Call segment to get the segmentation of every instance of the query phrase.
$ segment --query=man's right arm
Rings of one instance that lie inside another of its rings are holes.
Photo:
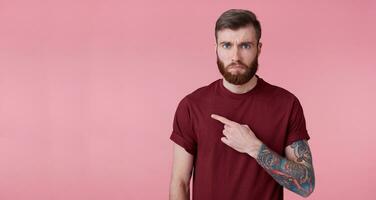
[[[193,161],[194,157],[183,148],[180,146],[176,144],[174,144],[174,149],[173,162],[171,179],[170,186],[169,200],[189,200],[190,198],[190,181],[192,173],[193,165]]]

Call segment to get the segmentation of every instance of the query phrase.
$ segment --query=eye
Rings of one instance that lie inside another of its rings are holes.
[[[243,44],[242,43],[241,48],[246,49],[250,49],[252,46],[249,44]]]
[[[224,43],[223,45],[222,43],[222,47],[225,49],[227,49],[231,47],[232,46],[228,43]]]

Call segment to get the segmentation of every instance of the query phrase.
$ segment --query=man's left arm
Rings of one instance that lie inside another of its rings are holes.
[[[285,152],[286,158],[279,155],[273,151],[264,144],[262,144],[258,152],[255,156],[256,160],[279,184],[288,189],[304,197],[308,196],[313,192],[315,184],[315,180],[311,154],[309,146],[306,140],[299,140],[286,147]]]
[[[313,192],[315,184],[315,180],[311,153],[307,141],[301,140],[295,142],[285,148],[286,159],[269,148],[258,139],[248,125],[238,123],[218,115],[214,114],[210,117],[224,124],[223,135],[221,141],[235,150],[242,153],[246,153],[255,159],[280,185],[304,197],[308,196]]]

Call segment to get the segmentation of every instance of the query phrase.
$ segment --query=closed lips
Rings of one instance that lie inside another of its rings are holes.
[[[228,68],[232,69],[230,68],[244,68],[244,66],[240,65],[232,65]]]

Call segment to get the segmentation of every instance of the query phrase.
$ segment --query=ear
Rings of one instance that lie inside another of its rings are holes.
[[[262,47],[262,43],[260,42],[259,41],[258,45],[257,49],[258,47],[258,55],[260,55]]]

